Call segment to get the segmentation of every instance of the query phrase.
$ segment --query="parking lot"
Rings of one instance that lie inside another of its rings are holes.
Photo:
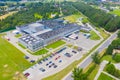
[[[23,72],[24,74],[28,79],[29,80],[39,80],[43,78],[51,75],[56,73],[60,71],[66,67],[74,61],[79,59],[83,56],[82,55],[86,53],[84,50],[78,52],[77,50],[74,50],[66,46],[67,47],[64,47],[56,52],[49,56],[43,60],[40,61],[36,64],[25,71]]]
[[[82,32],[78,33],[78,39],[74,40],[73,39],[69,39],[69,41],[65,41],[69,43],[67,44],[73,44],[75,46],[81,47],[86,50],[88,50],[86,51],[90,50],[101,41],[99,40],[91,40],[91,39],[86,37],[85,35],[84,37],[84,33],[80,33]]]

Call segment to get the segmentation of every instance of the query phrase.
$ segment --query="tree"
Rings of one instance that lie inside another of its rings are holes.
[[[92,56],[93,61],[97,64],[101,63],[100,62],[100,58],[98,54],[98,52],[95,52]]]
[[[109,46],[106,51],[106,54],[112,55],[113,51],[113,49],[114,49],[112,45],[109,45]]]
[[[120,78],[120,71],[116,69],[114,65],[112,64],[108,64],[106,67],[106,71],[110,74],[118,78]]]
[[[73,73],[72,78],[73,76],[74,80],[85,80],[86,76],[87,75],[82,73],[83,69],[78,68],[74,68],[73,72],[72,70]]]
[[[120,62],[120,54],[118,53],[117,52],[113,58],[116,62]]]
[[[115,66],[112,64],[108,64],[106,68],[106,71],[111,74],[113,74],[111,75],[115,74],[116,70]]]
[[[120,31],[118,31],[118,35],[117,33],[118,38],[120,38]]]
[[[75,69],[71,72],[73,72],[73,76],[71,76],[75,79],[73,80],[79,80],[82,73],[82,69],[78,68],[73,68]]]

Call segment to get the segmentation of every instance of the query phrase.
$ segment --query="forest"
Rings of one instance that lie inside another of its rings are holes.
[[[117,17],[111,14],[105,12],[99,9],[96,9],[88,5],[81,2],[69,2],[58,4],[57,2],[56,4],[52,3],[44,3],[44,4],[40,2],[38,3],[32,3],[26,6],[27,8],[26,10],[22,10],[17,13],[12,15],[13,16],[10,16],[5,19],[0,21],[0,32],[2,32],[8,30],[13,29],[17,26],[23,25],[29,23],[34,22],[38,20],[40,20],[55,19],[60,17],[67,16],[73,14],[77,14],[78,12],[79,11],[85,15],[86,16],[87,16],[90,21],[94,24],[99,27],[103,27],[106,30],[110,32],[113,32],[120,28],[120,18],[118,15]],[[53,17],[51,17],[52,14],[56,15]]]
[[[65,16],[75,13],[77,13],[77,11],[70,6],[68,5],[62,5],[50,3],[47,3],[43,4],[39,2],[40,3],[34,3],[27,5],[27,9],[25,10],[19,11],[18,13],[14,14],[13,15],[8,17],[5,19],[0,21],[0,32],[2,32],[8,30],[13,29],[17,26],[23,25],[29,23],[34,22],[38,20],[42,20],[40,19],[44,20],[51,19],[55,19],[60,17]],[[53,18],[49,17],[53,14],[55,14],[55,17],[51,17]],[[62,15],[63,16],[61,16],[60,11],[60,6],[62,9],[61,8]]]
[[[75,3],[73,3],[73,6],[81,12],[90,19],[91,23],[92,22],[97,26],[102,27],[106,30],[111,32],[115,31],[120,28],[120,17],[119,16],[115,16],[111,14],[105,12],[99,9],[96,9],[86,4],[79,2]]]

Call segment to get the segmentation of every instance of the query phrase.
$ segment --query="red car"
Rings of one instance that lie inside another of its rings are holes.
[[[59,59],[61,56],[58,56]]]
[[[27,77],[31,74],[28,73],[25,73],[24,76]]]
[[[55,60],[59,59],[61,56],[59,56],[55,58]]]
[[[55,58],[56,61],[58,58]]]

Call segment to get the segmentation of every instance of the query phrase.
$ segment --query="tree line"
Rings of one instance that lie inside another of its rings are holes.
[[[40,3],[32,3],[26,6],[28,8],[25,10],[19,11],[18,13],[14,14],[13,15],[8,17],[5,19],[0,21],[0,32],[5,31],[10,29],[14,29],[17,25],[18,26],[26,24],[37,21],[37,20],[44,19],[42,20],[46,19],[44,20],[51,19],[55,19],[61,17],[60,14],[61,16],[60,9],[61,6],[62,16],[65,16],[76,13],[78,12],[69,5],[64,5],[49,3],[43,3],[45,4],[38,2]],[[51,14],[56,14],[56,16],[52,18],[51,17],[50,18]]]
[[[99,9],[96,9],[84,3],[78,2],[76,3],[72,3],[75,8],[77,9],[90,19],[91,21],[92,22],[97,26],[103,27],[104,29],[111,32],[115,31],[120,28],[120,18],[118,15],[117,17],[111,14],[107,13],[106,12]]]

